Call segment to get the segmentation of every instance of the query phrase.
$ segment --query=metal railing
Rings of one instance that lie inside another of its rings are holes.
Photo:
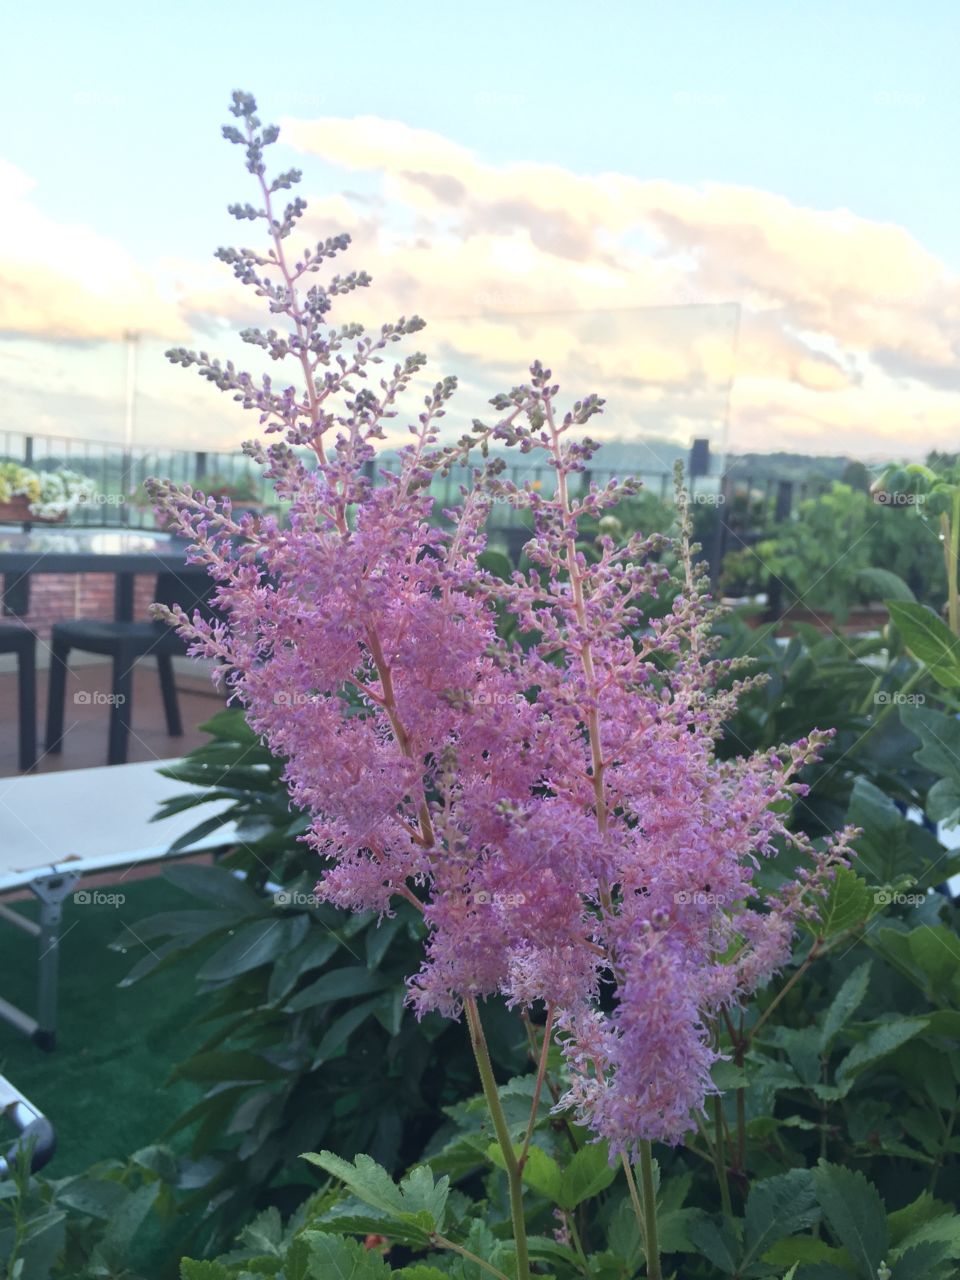
[[[158,524],[143,485],[148,476],[161,476],[177,483],[189,483],[209,493],[228,492],[236,506],[270,507],[274,495],[259,466],[238,450],[192,451],[145,444],[126,448],[107,441],[11,431],[0,431],[0,461],[22,464],[40,472],[68,468],[90,479],[93,498],[75,508],[66,519],[69,526],[152,529]],[[789,518],[797,501],[807,496],[807,485],[766,475],[756,477],[736,471],[724,476],[695,474],[699,467],[689,466],[687,484],[693,499],[712,511],[699,519],[699,536],[715,575],[727,550],[750,545],[764,528]],[[530,534],[530,516],[506,503],[496,503],[487,526],[492,545],[499,545],[515,557]],[[530,483],[548,497],[553,492],[555,472],[531,456],[505,469],[504,477],[519,485]],[[469,469],[461,467],[434,479],[431,489],[439,510],[458,506]],[[673,473],[666,470],[641,470],[637,475],[646,494],[669,506],[675,498]],[[626,472],[594,467],[579,476],[578,490],[583,493],[592,481],[602,486]],[[689,461],[703,463],[704,454],[695,447]],[[371,465],[371,471],[389,464],[389,457]]]

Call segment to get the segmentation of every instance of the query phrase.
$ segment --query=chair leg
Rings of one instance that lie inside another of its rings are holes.
[[[126,762],[132,711],[132,679],[135,656],[122,649],[114,657],[112,700],[109,728],[108,765],[121,764]]]
[[[49,753],[57,754],[61,753],[64,725],[66,686],[66,680],[68,672],[69,647],[54,641],[51,654],[48,689],[46,733],[45,741],[46,749]]]
[[[183,736],[183,725],[179,707],[172,661],[172,657],[168,654],[157,654],[157,661],[161,691],[169,736]]]
[[[36,709],[36,663],[35,648],[32,644],[19,655],[19,771],[26,772],[35,767],[37,754]]]
[[[56,1045],[60,928],[62,917],[62,905],[79,881],[79,876],[69,873],[38,877],[30,886],[40,902],[38,938],[39,950],[36,1028],[33,1033],[34,1042],[42,1049],[52,1051]]]

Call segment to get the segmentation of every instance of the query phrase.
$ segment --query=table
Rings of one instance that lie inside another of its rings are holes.
[[[128,621],[133,619],[134,578],[136,574],[184,570],[187,541],[167,534],[137,531],[76,528],[34,529],[28,532],[0,529],[0,572],[4,577],[3,599],[5,613],[24,616],[29,611],[29,583],[31,575],[37,573],[107,573],[115,576],[115,620]]]

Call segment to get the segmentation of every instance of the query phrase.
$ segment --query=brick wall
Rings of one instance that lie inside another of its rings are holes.
[[[112,574],[33,574],[30,580],[30,611],[20,619],[44,640],[48,640],[52,623],[75,618],[112,619],[114,615],[114,601],[115,579]],[[135,576],[134,617],[139,620],[147,620],[149,606],[155,598],[156,576],[151,574]]]

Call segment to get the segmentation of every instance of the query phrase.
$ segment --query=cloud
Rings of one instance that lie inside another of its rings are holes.
[[[741,306],[731,430],[736,442],[753,448],[774,429],[781,444],[921,450],[952,438],[960,404],[942,393],[955,391],[960,343],[960,282],[902,227],[865,219],[850,211],[804,208],[773,192],[716,183],[697,187],[615,173],[577,174],[542,163],[493,166],[440,134],[372,117],[285,122],[285,136],[296,148],[352,171],[366,171],[379,184],[382,202],[375,210],[348,200],[344,225],[359,231],[358,258],[376,275],[381,304],[420,311],[442,323],[454,353],[522,367],[521,346],[532,339],[558,363],[586,364],[626,383],[656,382],[666,395],[729,378],[730,346],[698,328],[695,315],[732,302]],[[600,337],[602,312],[635,309],[636,328],[623,323],[612,344]],[[671,321],[672,309],[692,313],[684,326]],[[765,430],[756,419],[760,407],[771,416]],[[654,331],[659,306],[663,332]],[[520,317],[539,313],[537,325]]]
[[[87,227],[48,217],[32,200],[34,183],[23,171],[0,159],[0,335],[36,336],[48,341],[84,341],[120,338],[127,329],[177,338],[187,331],[175,300],[165,296],[158,282],[121,245]]]
[[[523,378],[531,358],[543,358],[573,397],[595,390],[609,402],[596,434],[671,434],[685,445],[691,434],[728,435],[734,447],[922,454],[929,446],[953,446],[960,414],[960,281],[904,228],[864,218],[849,210],[802,208],[777,193],[727,184],[689,185],[613,172],[583,174],[539,162],[495,166],[450,138],[394,120],[365,116],[285,121],[282,140],[333,167],[324,192],[312,195],[309,166],[304,190],[310,210],[297,232],[310,240],[349,230],[354,245],[333,270],[366,269],[375,287],[339,300],[333,318],[374,324],[416,311],[431,323],[415,344],[431,355],[430,379],[453,371],[463,377],[462,417],[486,414],[485,398]],[[28,175],[0,161],[0,334],[29,336],[41,342],[119,340],[126,328],[227,354],[257,368],[256,352],[229,337],[237,328],[265,323],[261,302],[220,263],[173,257],[144,265],[113,239],[42,213]],[[171,422],[201,422],[203,386],[188,394],[170,385]],[[212,417],[218,437],[229,428],[219,405]],[[254,428],[236,410],[238,440]]]

